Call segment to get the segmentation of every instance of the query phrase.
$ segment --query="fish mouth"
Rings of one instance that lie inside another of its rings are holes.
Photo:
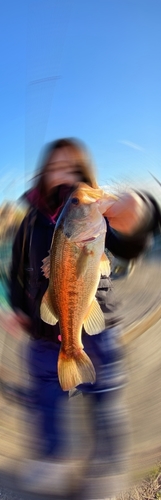
[[[78,239],[79,243],[84,243],[93,241],[99,236],[97,235],[95,236],[89,237],[79,240]],[[74,243],[77,243],[77,239],[75,240],[72,237],[70,233],[66,232],[65,235],[69,240],[74,241],[76,242]]]
[[[100,233],[99,235],[91,237],[84,239],[83,239],[80,241],[75,241],[76,246],[80,247],[84,247],[85,245],[89,243],[97,240],[103,236]]]
[[[83,238],[82,243],[93,241],[97,238],[95,237],[89,237],[91,238],[84,239]]]

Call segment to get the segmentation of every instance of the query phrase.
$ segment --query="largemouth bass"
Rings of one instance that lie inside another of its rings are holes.
[[[96,376],[93,364],[83,349],[81,337],[82,331],[82,325],[89,335],[97,334],[105,328],[104,315],[95,297],[101,274],[110,275],[110,264],[104,252],[104,247],[106,228],[106,222],[102,215],[105,205],[111,204],[113,200],[100,189],[93,189],[82,182],[67,201],[58,219],[53,236],[49,257],[51,265],[46,257],[44,261],[44,270],[49,264],[49,273],[44,273],[49,279],[49,286],[43,297],[40,308],[40,313],[42,320],[54,326],[59,321],[61,340],[61,346],[58,361],[58,375],[60,384],[63,390],[70,390],[82,383],[94,383]]]

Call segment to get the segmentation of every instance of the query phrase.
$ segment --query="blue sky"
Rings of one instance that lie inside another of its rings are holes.
[[[28,181],[34,171],[41,148],[48,141],[60,137],[74,136],[83,140],[90,150],[97,169],[97,175],[100,185],[135,184],[151,189],[157,186],[148,172],[150,171],[161,180],[161,0],[6,0],[0,3],[0,30],[1,86],[0,98],[1,120],[0,124],[1,146],[0,164],[1,182],[0,202],[4,199],[15,199],[29,186]]]

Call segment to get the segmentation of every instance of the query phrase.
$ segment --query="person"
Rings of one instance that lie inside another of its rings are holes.
[[[10,303],[13,311],[10,326],[14,329],[23,328],[29,335],[27,355],[28,370],[30,375],[33,398],[33,410],[35,417],[36,439],[34,443],[35,449],[27,479],[27,488],[40,491],[51,489],[61,494],[64,477],[69,481],[70,449],[70,434],[67,415],[67,408],[70,400],[68,392],[62,390],[58,380],[57,363],[60,346],[60,332],[58,323],[54,326],[44,323],[40,317],[40,304],[49,282],[42,273],[42,260],[48,255],[56,222],[66,201],[79,182],[83,182],[94,188],[98,187],[94,168],[86,147],[81,141],[71,138],[65,138],[51,142],[45,146],[41,155],[32,186],[23,196],[29,207],[14,240],[10,276]],[[124,357],[124,349],[121,343],[121,319],[118,314],[109,275],[101,277],[97,292],[97,298],[105,317],[105,330],[97,335],[89,336],[83,329],[82,336],[84,349],[94,364],[96,372],[96,380],[94,384],[81,384],[72,395],[77,395],[71,399],[76,401],[78,396],[83,395],[83,401],[88,409],[88,418],[92,431],[92,444],[81,481],[80,494],[84,498],[105,498],[108,490],[107,485],[103,488],[103,479],[109,475],[122,473],[127,464],[128,449],[128,418],[123,396],[127,381]],[[156,201],[146,193],[130,192],[121,194],[104,216],[107,226],[105,248],[115,256],[125,259],[136,259],[144,250],[149,235],[158,226],[160,214]],[[46,469],[51,471],[51,477],[44,478]],[[109,495],[115,495],[115,488],[110,488]],[[71,475],[74,476],[74,466],[71,460]],[[42,466],[37,476],[38,462]],[[81,424],[79,419],[78,433]],[[73,409],[72,420],[75,415]],[[79,459],[79,445],[77,451]]]

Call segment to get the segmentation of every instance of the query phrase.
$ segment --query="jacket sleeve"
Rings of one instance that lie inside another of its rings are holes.
[[[26,229],[26,225],[27,221],[25,216],[15,237],[12,249],[12,256],[9,277],[9,302],[11,307],[15,310],[20,309],[25,313],[24,296],[24,287],[23,283],[24,277],[24,269],[25,251],[25,247]]]
[[[144,215],[144,223],[140,225],[139,231],[131,236],[125,236],[111,228],[107,219],[106,218],[107,225],[107,229],[105,245],[108,250],[115,256],[129,260],[138,257],[145,249],[150,236],[154,235],[161,232],[161,210],[158,204],[153,196],[148,193],[142,192],[137,192],[144,202],[144,206],[145,210]]]

